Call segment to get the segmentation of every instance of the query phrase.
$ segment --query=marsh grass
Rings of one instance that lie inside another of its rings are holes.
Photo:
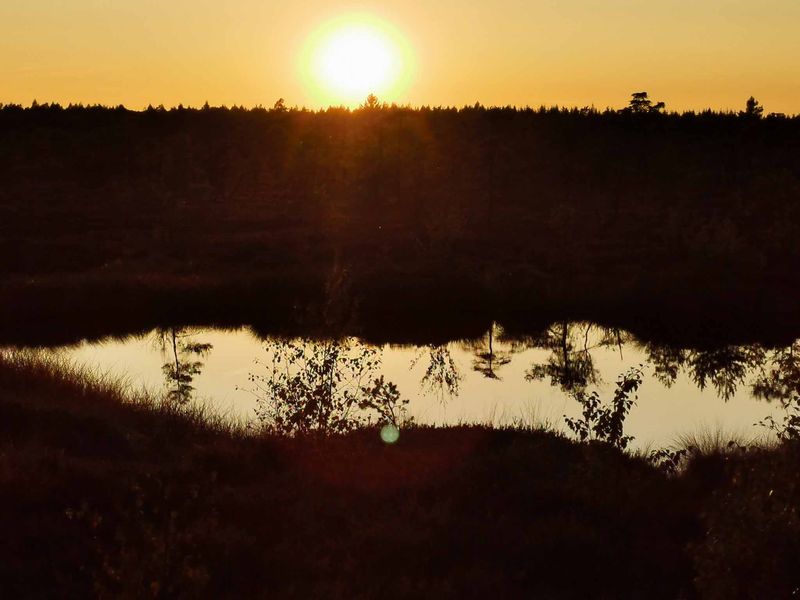
[[[28,394],[35,394],[37,407],[63,406],[67,397],[71,408],[92,412],[100,416],[112,418],[123,416],[120,407],[164,423],[176,423],[181,427],[200,432],[235,438],[239,438],[250,435],[244,420],[216,410],[210,401],[201,398],[191,403],[180,403],[172,401],[162,392],[135,385],[131,379],[94,368],[71,359],[62,353],[45,350],[0,350],[0,388],[4,393],[15,392],[24,398]]]
[[[684,472],[669,478],[646,459],[597,441],[581,445],[530,421],[501,429],[479,426],[403,428],[395,445],[384,444],[374,428],[340,435],[305,434],[288,437],[258,435],[201,405],[175,406],[155,394],[49,354],[0,352],[0,587],[8,597],[224,597],[557,597],[671,598],[692,596],[698,589],[711,598],[736,588],[744,598],[791,589],[797,499],[796,453],[791,445],[729,454],[709,470],[695,457]],[[738,556],[750,557],[769,576],[751,572],[747,580],[724,566]],[[709,453],[719,452],[721,444],[710,436],[702,446]]]
[[[734,431],[708,425],[703,425],[691,432],[679,435],[676,439],[675,446],[679,448],[690,450],[701,455],[726,455],[739,452],[749,448],[764,448],[776,446],[776,440],[765,435],[758,436],[750,435],[742,431]]]

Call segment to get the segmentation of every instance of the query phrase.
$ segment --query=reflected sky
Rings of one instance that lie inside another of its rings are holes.
[[[558,377],[530,377],[534,367],[563,362],[562,347],[554,349],[548,339],[504,340],[499,326],[483,339],[451,343],[443,347],[417,346],[381,346],[381,374],[397,385],[403,397],[409,399],[408,414],[419,424],[449,425],[479,423],[496,426],[546,424],[565,432],[564,415],[578,417],[580,408]],[[633,448],[669,446],[684,436],[710,431],[747,439],[764,438],[767,430],[754,425],[770,414],[778,418],[783,412],[779,402],[767,402],[754,397],[752,386],[766,367],[762,364],[741,369],[740,383],[733,389],[712,386],[716,371],[707,372],[705,389],[699,388],[697,373],[687,366],[677,368],[673,384],[666,386],[650,359],[654,353],[628,336],[585,324],[566,324],[572,345],[567,359],[591,360],[592,376],[585,389],[598,391],[603,399],[612,397],[616,379],[631,367],[643,364],[645,377],[636,402],[625,424],[626,434],[634,436]],[[270,339],[260,340],[248,330],[187,329],[186,343],[211,344],[211,350],[204,356],[202,367],[192,380],[194,401],[211,403],[214,409],[237,419],[253,420],[257,403],[248,375],[263,372],[270,355]],[[83,344],[57,349],[76,361],[130,380],[134,385],[167,392],[171,383],[165,380],[164,365],[173,358],[161,342],[164,333],[154,332],[145,336]],[[695,363],[713,363],[713,369],[720,369],[719,356],[703,354]],[[563,331],[558,324],[549,330],[550,337],[560,343]],[[438,385],[444,372],[452,378]]]

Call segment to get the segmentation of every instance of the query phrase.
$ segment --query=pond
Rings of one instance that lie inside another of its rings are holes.
[[[360,377],[367,384],[382,376],[384,382],[395,384],[403,405],[403,421],[435,425],[482,424],[496,427],[545,425],[568,433],[565,417],[576,418],[581,414],[580,398],[596,392],[602,402],[610,403],[619,378],[640,368],[642,381],[624,427],[634,449],[665,447],[696,437],[715,436],[744,442],[769,440],[774,434],[759,423],[769,416],[781,421],[784,411],[781,401],[793,397],[800,389],[800,342],[776,349],[759,345],[731,345],[701,350],[645,343],[627,332],[584,322],[560,322],[530,337],[507,337],[500,325],[494,324],[482,338],[439,345],[369,345],[353,337],[334,343],[307,339],[259,338],[247,328],[227,329],[185,327],[154,330],[146,334],[81,343],[49,350],[114,376],[127,378],[132,384],[171,394],[177,401],[203,402],[233,419],[255,424],[276,417],[268,405],[276,398],[275,373],[288,373],[290,357],[307,372],[327,360],[339,361],[343,386]]]

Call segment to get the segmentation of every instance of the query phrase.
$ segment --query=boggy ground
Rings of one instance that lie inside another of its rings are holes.
[[[283,437],[259,435],[226,424],[196,409],[178,409],[87,373],[37,356],[5,353],[0,360],[0,583],[4,597],[359,597],[746,598],[787,597],[800,586],[800,477],[797,472],[798,448],[789,445],[759,450],[711,450],[695,455],[678,476],[668,476],[641,457],[624,454],[604,444],[578,444],[548,431],[475,428],[404,428],[397,444],[387,446],[372,429],[336,437]]]

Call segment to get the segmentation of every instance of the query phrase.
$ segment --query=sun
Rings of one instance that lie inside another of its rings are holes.
[[[309,40],[302,61],[306,79],[316,100],[324,104],[337,104],[353,106],[362,102],[370,94],[374,94],[384,101],[395,101],[409,82],[413,60],[407,42],[393,27],[373,17],[364,15],[349,15],[324,24]]]

